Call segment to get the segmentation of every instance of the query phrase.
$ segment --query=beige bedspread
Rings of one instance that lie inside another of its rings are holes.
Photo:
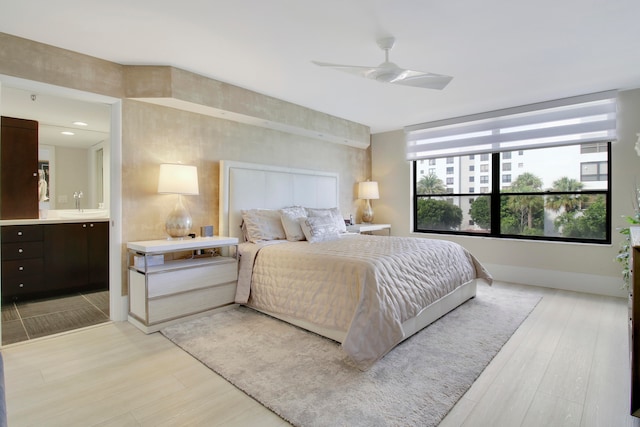
[[[404,321],[415,316],[425,307],[472,279],[482,278],[491,283],[492,278],[475,257],[458,244],[444,240],[358,235],[345,235],[339,239],[322,243],[272,241],[259,244],[242,244],[240,248],[240,268],[236,302],[257,308],[305,320],[323,327],[346,331],[342,347],[359,368],[366,369],[404,339],[401,325]]]

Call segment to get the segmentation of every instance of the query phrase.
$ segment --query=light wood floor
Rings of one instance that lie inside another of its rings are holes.
[[[9,426],[34,426],[284,426],[285,422],[218,376],[158,334],[145,335],[127,323],[110,323],[63,335],[4,347]],[[543,299],[440,426],[612,426],[640,426],[640,421],[628,415],[629,371],[627,333],[627,305],[626,300],[561,291],[523,287],[545,295]],[[498,283],[494,286],[513,286]]]

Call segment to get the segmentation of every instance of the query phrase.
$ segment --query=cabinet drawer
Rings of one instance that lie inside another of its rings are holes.
[[[198,267],[171,271],[149,273],[147,276],[148,294],[148,298],[151,298],[204,288],[209,286],[237,281],[237,265],[236,260],[232,258],[228,258],[214,264],[209,264]]]
[[[1,235],[2,243],[4,243],[34,241],[43,241],[43,228],[39,225],[30,225],[26,226],[7,226],[1,227]]]
[[[1,251],[3,260],[15,260],[33,258],[41,258],[43,255],[43,241],[34,241],[32,242],[8,243],[3,243]]]
[[[163,297],[148,301],[148,323],[151,324],[189,315],[234,303],[236,288],[236,282],[216,286],[209,288]]]
[[[22,278],[2,278],[2,298],[9,298],[43,291],[43,275],[35,275]]]
[[[22,278],[34,275],[42,275],[44,262],[42,258],[32,258],[34,259],[15,260],[2,262],[2,278],[4,279],[13,277],[18,278]]]

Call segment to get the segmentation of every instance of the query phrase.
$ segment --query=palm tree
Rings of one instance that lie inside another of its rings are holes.
[[[580,208],[582,200],[581,195],[563,194],[559,194],[557,195],[551,195],[547,197],[546,204],[546,208],[550,209],[556,212],[560,211],[562,209],[568,213],[573,212]],[[567,177],[563,177],[553,182],[552,192],[575,192],[580,191],[583,187],[583,183]]]
[[[432,173],[424,176],[418,181],[416,190],[418,194],[439,194],[446,193],[446,188],[442,180]]]
[[[534,212],[542,208],[541,203],[541,197],[536,195],[520,195],[509,197],[509,206],[514,212],[518,212],[521,216],[521,221],[523,222],[525,214],[527,219],[526,223],[529,229],[533,229],[533,216]],[[526,172],[519,176],[512,184],[509,192],[521,193],[526,192],[542,192],[542,180],[532,173]]]

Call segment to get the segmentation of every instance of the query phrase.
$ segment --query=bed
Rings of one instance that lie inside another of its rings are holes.
[[[362,235],[346,233],[342,216],[338,208],[340,190],[339,175],[331,173],[244,163],[223,161],[220,167],[220,234],[238,237],[243,241],[238,247],[240,262],[236,302],[242,304],[339,342],[353,364],[361,369],[367,369],[395,346],[475,295],[478,279],[491,283],[491,276],[472,254],[459,245],[445,240]]]

